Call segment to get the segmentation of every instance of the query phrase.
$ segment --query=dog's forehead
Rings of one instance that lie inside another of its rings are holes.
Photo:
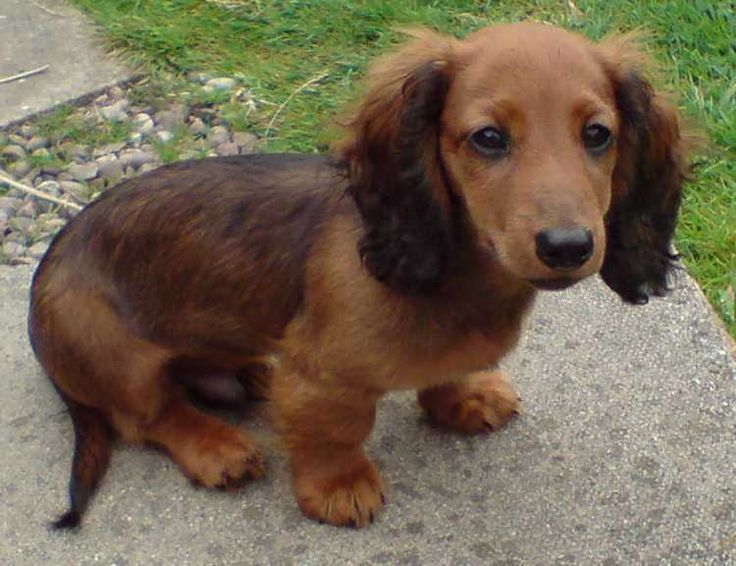
[[[543,89],[590,91],[605,95],[608,89],[609,81],[605,71],[596,55],[595,45],[584,37],[553,26],[529,23],[492,26],[469,36],[462,44],[460,55],[462,72],[456,78],[463,83],[463,90],[476,94],[479,89],[496,91],[505,89],[510,95],[527,94]]]

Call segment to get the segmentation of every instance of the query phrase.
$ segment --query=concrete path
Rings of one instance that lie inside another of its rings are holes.
[[[112,465],[80,533],[51,533],[45,525],[64,509],[73,437],[68,415],[30,353],[25,327],[28,289],[33,267],[0,267],[0,502],[0,564],[316,564],[662,564],[736,564],[736,365],[732,341],[722,332],[696,285],[685,276],[672,296],[643,307],[626,307],[595,279],[569,291],[541,296],[520,349],[506,364],[525,402],[527,414],[502,431],[487,438],[466,439],[428,428],[409,393],[391,396],[382,405],[369,449],[382,467],[389,487],[389,506],[374,525],[360,532],[321,526],[302,518],[294,502],[283,456],[271,449],[268,477],[240,494],[213,493],[192,488],[169,460],[149,450],[120,447],[114,454]],[[0,77],[45,64],[52,65],[46,74],[0,86],[0,126],[64,100],[71,100],[128,76],[123,66],[105,59],[90,39],[90,27],[68,6],[53,0],[3,0],[0,4]],[[236,417],[272,446],[273,440],[256,410],[255,419]],[[62,16],[40,9],[41,4]]]
[[[568,291],[542,295],[520,349],[506,364],[525,402],[527,414],[491,437],[469,439],[434,431],[423,421],[411,394],[396,394],[383,402],[369,448],[384,472],[389,488],[389,506],[374,525],[360,532],[319,525],[303,518],[294,503],[284,457],[270,449],[268,477],[239,494],[213,493],[191,487],[171,461],[150,450],[120,447],[114,454],[111,468],[79,533],[51,533],[45,524],[64,508],[73,434],[62,404],[32,358],[24,328],[31,267],[0,268],[0,401],[1,498],[5,511],[0,517],[0,563],[7,564],[540,564],[736,564],[736,363],[700,292],[687,277],[670,297],[643,307],[625,306],[595,279]],[[273,445],[263,419],[236,419]]]
[[[0,79],[47,65],[49,70],[37,75],[0,85],[0,128],[36,113],[96,92],[131,77],[133,72],[118,61],[106,56],[94,37],[93,28],[78,12],[61,0],[1,0],[0,5]]]

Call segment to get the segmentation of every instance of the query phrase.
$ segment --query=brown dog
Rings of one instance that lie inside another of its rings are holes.
[[[184,383],[227,372],[262,383],[268,357],[279,356],[267,381],[281,438],[289,455],[297,499],[305,515],[333,524],[364,526],[384,504],[384,484],[361,446],[372,429],[377,401],[389,390],[414,389],[430,418],[443,427],[470,434],[503,426],[519,406],[509,380],[493,367],[517,342],[521,324],[537,289],[561,289],[597,272],[626,301],[640,303],[665,290],[673,259],[670,250],[685,166],[677,113],[652,91],[631,41],[623,38],[597,44],[557,28],[536,24],[515,24],[484,29],[462,41],[426,32],[375,67],[372,86],[358,107],[336,156],[260,155],[179,163],[123,183],[86,208],[59,234],[38,269],[33,282],[30,329],[34,352],[69,406],[76,433],[70,508],[56,526],[75,526],[108,463],[111,431],[129,442],[149,442],[164,448],[191,480],[209,487],[235,487],[264,473],[260,449],[248,434],[189,404]]]

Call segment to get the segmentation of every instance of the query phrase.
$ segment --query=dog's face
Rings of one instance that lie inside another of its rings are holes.
[[[449,209],[459,204],[470,221],[478,245],[488,249],[501,269],[539,289],[563,288],[600,270],[607,283],[625,299],[637,303],[664,289],[671,260],[669,245],[679,202],[684,163],[676,113],[659,100],[636,66],[638,55],[626,38],[600,45],[558,28],[537,24],[516,24],[487,28],[461,41],[427,35],[378,67],[374,74],[375,85],[353,123],[354,129],[344,154],[352,167],[355,199],[363,215],[366,229],[360,248],[369,271],[377,278],[402,291],[424,290],[442,278],[454,249]]]
[[[584,40],[550,26],[526,26],[521,32],[513,26],[479,33],[463,44],[458,55],[458,70],[449,89],[441,121],[440,140],[441,155],[453,181],[461,193],[482,245],[489,245],[502,265],[517,277],[538,286],[561,287],[599,271],[605,252],[604,218],[610,204],[619,123],[612,83]]]

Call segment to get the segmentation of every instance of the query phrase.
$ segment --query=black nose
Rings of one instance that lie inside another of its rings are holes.
[[[545,264],[552,269],[561,270],[571,270],[581,266],[591,257],[593,250],[593,239],[591,231],[587,228],[575,227],[573,228],[553,228],[541,231],[535,235],[537,257]]]

